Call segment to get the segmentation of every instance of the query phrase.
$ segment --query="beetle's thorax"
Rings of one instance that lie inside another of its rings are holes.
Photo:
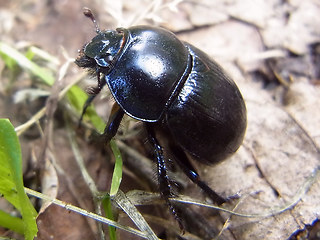
[[[139,120],[150,122],[154,122],[159,121],[176,90],[178,86],[185,77],[190,62],[190,57],[187,49],[182,42],[177,39],[174,34],[164,29],[140,26],[129,28],[126,43],[121,52],[111,72],[104,77],[116,101],[128,115]]]

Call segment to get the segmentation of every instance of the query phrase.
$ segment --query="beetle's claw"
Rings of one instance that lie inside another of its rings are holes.
[[[226,199],[225,197],[225,202],[229,202],[233,200],[237,200],[241,198],[240,194],[238,193],[235,194],[230,196],[229,195]]]

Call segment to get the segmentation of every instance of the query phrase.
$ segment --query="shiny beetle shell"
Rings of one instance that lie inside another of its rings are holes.
[[[116,31],[100,31],[97,36],[82,49],[76,63],[81,67],[94,69],[96,73],[102,74],[102,81],[106,82],[115,100],[127,115],[138,120],[154,123],[177,143],[187,152],[196,159],[206,163],[216,163],[232,155],[239,147],[243,140],[246,127],[246,109],[244,101],[238,88],[234,82],[223,70],[219,65],[206,54],[197,48],[187,43],[180,41],[173,33],[161,28],[146,26],[136,26],[125,29],[121,28]]]

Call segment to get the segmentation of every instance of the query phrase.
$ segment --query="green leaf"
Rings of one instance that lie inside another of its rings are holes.
[[[24,227],[23,220],[20,218],[11,216],[11,215],[1,210],[0,211],[0,226],[4,227],[5,228],[10,229],[17,233],[22,234],[24,233]]]
[[[8,119],[0,119],[0,192],[6,200],[10,202],[21,214],[24,227],[24,233],[25,239],[30,240],[36,236],[37,232],[37,227],[35,219],[37,215],[37,213],[30,202],[24,190],[22,172],[22,163],[20,143],[16,134],[14,128]]]

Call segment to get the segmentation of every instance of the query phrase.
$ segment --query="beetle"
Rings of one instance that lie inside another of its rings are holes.
[[[205,183],[192,165],[190,159],[207,164],[215,164],[226,159],[236,152],[243,140],[247,125],[246,108],[244,100],[236,84],[225,72],[220,65],[210,58],[207,54],[190,44],[179,40],[176,35],[162,28],[147,26],[135,26],[127,28],[118,28],[114,30],[100,30],[91,11],[87,9],[83,13],[92,20],[95,25],[97,35],[80,50],[75,62],[78,66],[89,70],[97,76],[98,84],[85,104],[81,118],[92,101],[106,84],[109,88],[115,101],[103,135],[107,141],[114,137],[118,129],[124,114],[143,122],[148,134],[149,141],[153,147],[157,163],[159,187],[162,196],[165,200],[182,228],[182,224],[175,209],[168,199],[172,196],[172,188],[163,151],[163,147],[158,140],[159,134],[167,139],[167,148],[184,173],[208,195],[217,204],[225,203],[226,199],[220,196]]]

